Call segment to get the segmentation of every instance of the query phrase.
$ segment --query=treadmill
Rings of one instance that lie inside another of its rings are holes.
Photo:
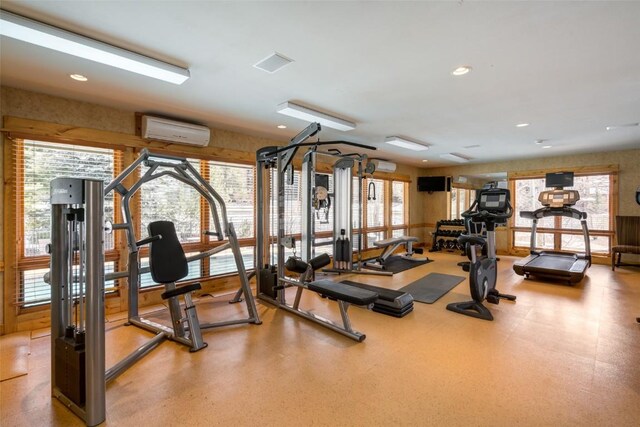
[[[564,280],[570,284],[574,284],[582,280],[587,270],[591,265],[591,257],[589,233],[586,220],[587,214],[572,207],[581,199],[577,190],[567,190],[563,188],[573,186],[573,172],[567,172],[546,174],[546,186],[554,189],[541,192],[538,199],[544,206],[534,211],[520,211],[520,217],[533,220],[530,248],[530,255],[525,258],[514,263],[513,268],[516,273],[527,278],[534,276],[551,279]],[[536,251],[536,233],[538,220],[549,216],[560,216],[580,220],[585,242],[585,253],[575,253],[551,251]]]

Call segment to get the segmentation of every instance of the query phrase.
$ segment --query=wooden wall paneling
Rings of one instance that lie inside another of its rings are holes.
[[[76,144],[80,145],[85,144],[107,148],[112,148],[116,145],[138,149],[147,148],[151,151],[177,155],[182,156],[190,154],[208,158],[212,160],[226,160],[233,159],[238,162],[249,164],[255,164],[255,154],[253,153],[212,146],[204,147],[189,146],[158,141],[146,140],[134,135],[113,132],[34,120],[7,116],[4,121],[4,126],[1,131],[9,133],[12,138],[29,137],[50,141]]]
[[[9,333],[15,331],[15,326],[17,314],[17,306],[13,304],[13,299],[15,295],[17,283],[17,271],[16,267],[17,261],[16,223],[15,196],[15,169],[13,166],[13,143],[5,136],[3,139],[4,196],[3,202],[5,208],[3,225],[4,235],[3,243],[4,247],[4,256],[5,264],[3,294],[3,318],[4,332]]]

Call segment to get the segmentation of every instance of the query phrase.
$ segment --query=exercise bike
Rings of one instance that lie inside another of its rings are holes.
[[[476,200],[472,206],[475,210],[467,213],[469,219],[475,223],[481,223],[485,225],[486,233],[486,238],[467,234],[459,236],[458,241],[467,248],[467,254],[470,260],[469,269],[469,275],[470,291],[473,301],[453,303],[447,305],[447,309],[454,312],[485,320],[494,320],[491,312],[483,305],[484,301],[497,305],[501,299],[516,301],[516,296],[501,293],[495,289],[497,277],[497,262],[495,246],[495,228],[497,223],[501,223],[512,216],[513,211],[510,202],[510,193],[508,189],[493,188],[480,190]],[[481,248],[481,256],[477,254],[477,248]],[[486,244],[486,255],[483,254]]]

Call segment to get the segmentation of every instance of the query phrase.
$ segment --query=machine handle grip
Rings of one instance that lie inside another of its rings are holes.
[[[481,246],[485,244],[486,242],[484,238],[478,236],[474,236],[465,234],[461,234],[457,239],[461,244],[465,245],[468,243],[472,245],[476,245]]]
[[[136,246],[139,247],[146,245],[152,242],[157,241],[162,239],[162,236],[160,235],[155,235],[157,236],[152,236],[141,240],[136,242]]]

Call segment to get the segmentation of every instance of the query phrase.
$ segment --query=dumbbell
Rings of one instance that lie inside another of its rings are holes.
[[[437,241],[437,245],[436,247],[439,251],[443,249],[444,247],[445,241],[444,239],[440,239]]]

